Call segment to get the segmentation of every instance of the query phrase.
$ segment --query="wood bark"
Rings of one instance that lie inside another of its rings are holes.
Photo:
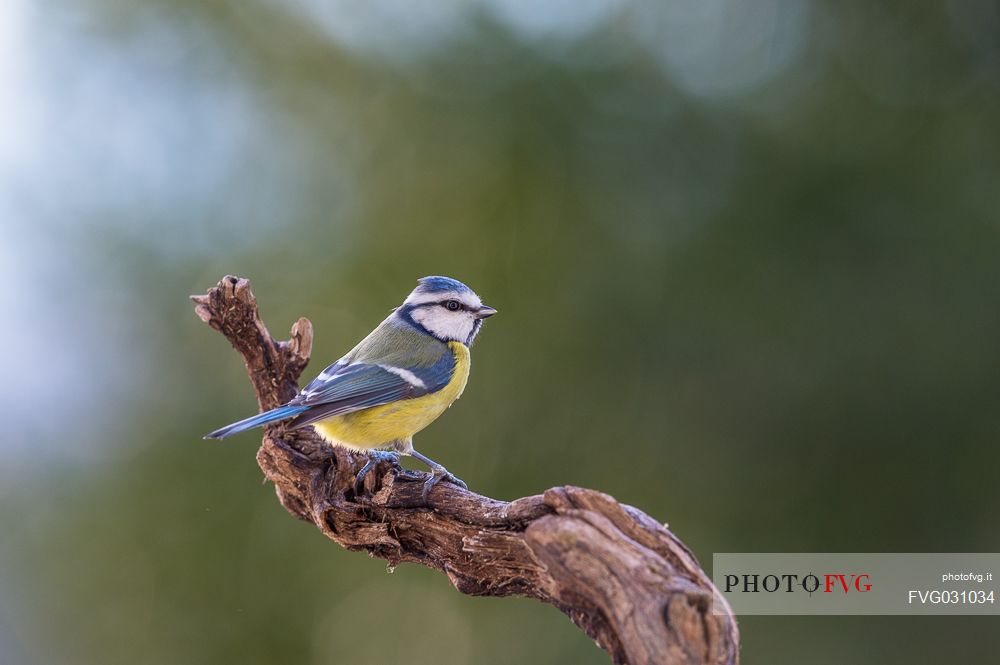
[[[280,424],[267,427],[256,458],[267,479],[274,483],[279,502],[293,515],[312,524],[340,546],[385,559],[392,566],[409,561],[440,570],[461,593],[490,596],[528,596],[557,607],[609,654],[616,665],[738,664],[738,628],[730,609],[689,549],[664,526],[639,510],[594,490],[565,485],[509,502],[489,498],[442,481],[432,490],[429,507],[421,504],[421,486],[428,475],[382,464],[367,475],[364,495],[354,496],[353,481],[366,456],[324,443],[310,427],[290,431]],[[204,295],[192,296],[199,317],[226,337],[243,359],[261,411],[279,406],[296,395],[300,375],[309,362],[313,327],[302,317],[292,327],[289,341],[275,341],[262,321],[248,280],[227,276]]]

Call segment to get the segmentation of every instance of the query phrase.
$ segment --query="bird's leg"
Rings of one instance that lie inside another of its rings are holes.
[[[429,458],[412,449],[408,453],[408,454],[423,462],[431,469],[432,475],[424,484],[422,493],[422,497],[425,504],[428,502],[429,495],[434,486],[442,480],[446,480],[464,489],[468,489],[467,484],[452,474],[442,465],[435,462]]]
[[[386,461],[390,462],[395,466],[399,466],[399,453],[392,451],[374,449],[367,452],[368,461],[357,474],[354,486],[354,491],[356,496],[360,496],[362,492],[364,480],[368,473],[377,465]]]

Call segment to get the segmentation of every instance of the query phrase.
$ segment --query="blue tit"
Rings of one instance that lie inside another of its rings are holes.
[[[412,456],[430,467],[432,474],[423,487],[424,502],[438,481],[445,479],[465,488],[465,484],[439,464],[414,450],[412,437],[437,419],[464,391],[470,371],[470,348],[484,321],[498,311],[484,303],[467,285],[449,277],[431,276],[420,279],[418,285],[386,319],[341,359],[326,368],[287,404],[214,431],[204,438],[219,439],[266,424],[286,420],[290,429],[311,425],[330,444],[369,452],[369,461],[356,477],[355,490],[359,495],[365,475],[380,461],[398,462],[399,454]]]

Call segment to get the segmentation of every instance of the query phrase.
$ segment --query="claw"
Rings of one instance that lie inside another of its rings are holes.
[[[383,462],[389,461],[394,467],[399,467],[399,454],[391,451],[372,450],[368,452],[368,461],[357,474],[354,485],[354,490],[355,496],[359,496],[363,493],[364,481],[371,469]]]
[[[424,504],[429,504],[429,496],[431,491],[441,480],[445,480],[463,489],[468,489],[467,484],[452,473],[448,472],[446,468],[440,465],[433,465],[431,477],[426,480],[423,486],[422,497]]]

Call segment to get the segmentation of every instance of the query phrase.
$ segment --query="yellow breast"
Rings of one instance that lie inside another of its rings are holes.
[[[313,425],[318,433],[331,443],[357,449],[366,449],[390,445],[395,442],[407,441],[415,434],[425,428],[435,420],[462,394],[469,376],[471,360],[469,349],[463,343],[452,341],[448,345],[455,359],[454,373],[448,384],[440,390],[421,397],[403,400],[319,421]]]

